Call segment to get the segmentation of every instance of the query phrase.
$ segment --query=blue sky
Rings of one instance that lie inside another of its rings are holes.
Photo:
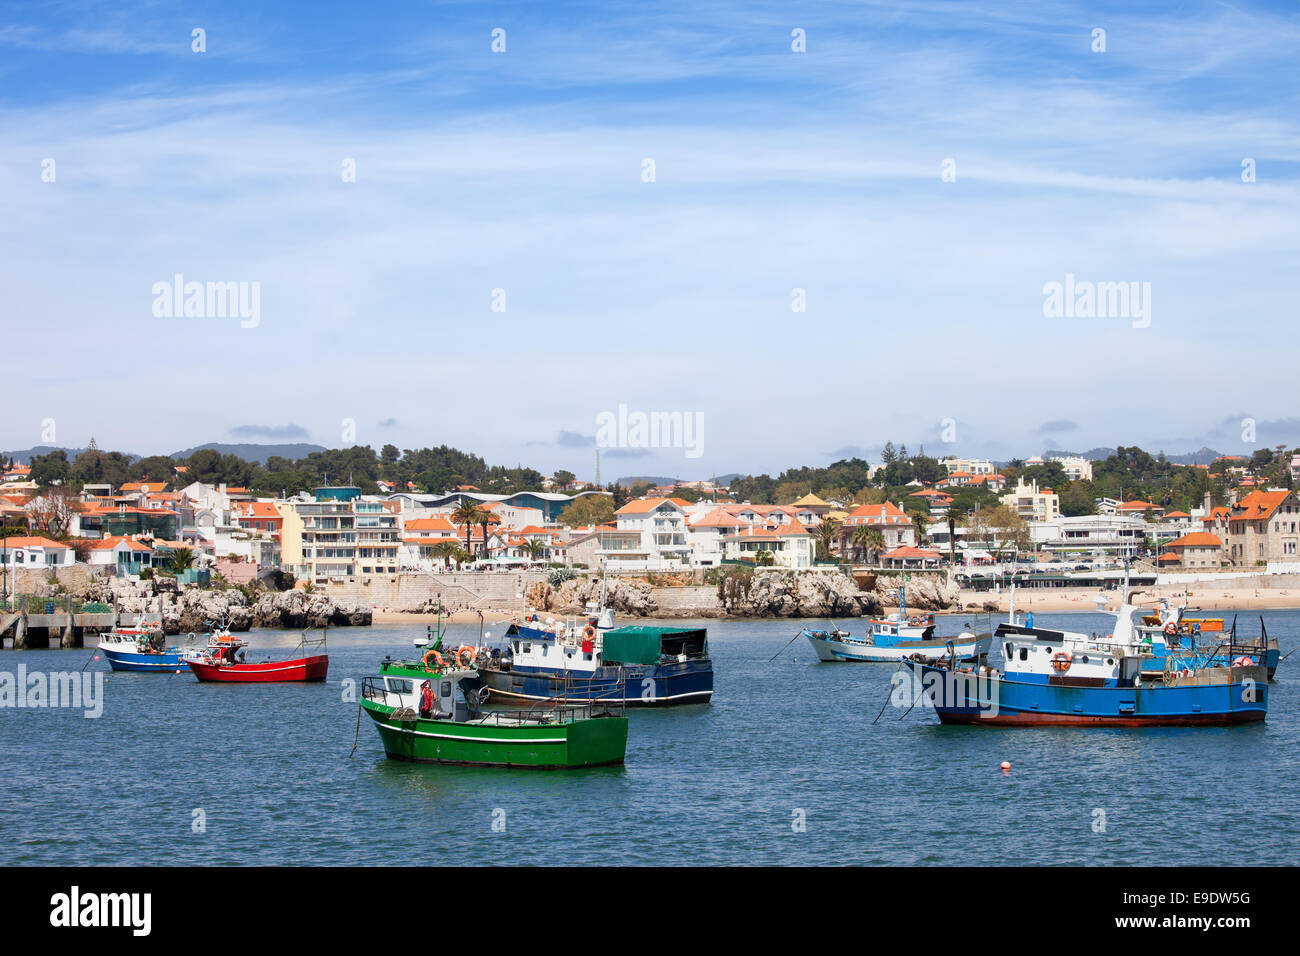
[[[57,442],[165,453],[206,441],[310,441],[339,446],[347,420],[362,444],[453,444],[500,463],[592,473],[596,415],[619,408],[701,414],[703,455],[688,459],[680,449],[606,449],[601,476],[772,471],[878,451],[883,441],[1003,458],[1060,448],[1138,443],[1152,451],[1243,450],[1241,419],[1255,419],[1258,444],[1300,443],[1296,379],[1300,245],[1300,3],[1069,4],[1049,3],[314,4],[8,3],[0,20],[0,252],[11,399],[0,422],[0,448],[42,444],[42,422],[54,420]],[[1044,317],[1044,285],[1070,275],[1086,281],[1151,283],[1151,320]],[[180,272],[187,280],[260,282],[260,319],[156,317],[152,287]],[[192,29],[206,30],[206,53],[192,52]],[[491,52],[493,29],[506,30],[506,52]],[[806,312],[792,312],[792,289],[805,289]],[[806,53],[791,51],[793,29],[806,31]],[[955,443],[940,442],[943,420],[955,421]],[[505,289],[505,312],[491,310],[493,289]],[[956,181],[940,180],[944,159],[955,161]],[[1254,159],[1256,182],[1241,181],[1245,158]],[[341,180],[343,161],[355,160],[356,182]],[[41,181],[44,160],[55,160],[55,182]]]

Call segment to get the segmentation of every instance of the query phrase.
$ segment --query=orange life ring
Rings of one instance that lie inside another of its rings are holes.
[[[1164,633],[1168,636],[1175,636],[1178,632],[1178,627],[1175,622],[1169,621],[1164,628]]]
[[[589,624],[584,629],[582,633],[583,638],[589,641],[594,639],[596,635],[596,628]]]
[[[1072,655],[1067,651],[1060,651],[1053,655],[1051,663],[1054,670],[1060,673],[1064,673],[1069,670],[1072,663]]]
[[[441,672],[445,665],[442,657],[436,649],[430,649],[424,656],[423,661],[426,671],[434,671],[435,668],[430,666],[430,657],[434,658],[436,665],[436,670]]]
[[[457,663],[462,667],[466,667],[473,663],[477,655],[477,650],[473,646],[465,644],[459,647],[456,652],[455,658]],[[462,661],[463,656],[467,651],[469,654],[469,662]]]

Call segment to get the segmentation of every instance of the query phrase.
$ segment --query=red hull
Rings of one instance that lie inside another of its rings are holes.
[[[186,662],[200,681],[219,682],[300,682],[325,680],[328,666],[328,655],[318,655],[310,657],[257,663],[216,664],[192,661]]]

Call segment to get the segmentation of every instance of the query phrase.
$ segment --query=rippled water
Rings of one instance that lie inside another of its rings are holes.
[[[820,664],[802,639],[768,662],[799,628],[799,622],[707,622],[717,681],[713,704],[632,713],[626,766],[578,771],[527,771],[403,764],[385,759],[377,733],[363,716],[356,754],[349,759],[358,723],[356,705],[344,702],[342,680],[372,674],[384,654],[411,658],[416,628],[341,629],[330,632],[330,679],[325,685],[227,686],[198,684],[190,675],[106,675],[104,717],[93,721],[68,711],[1,709],[0,864],[393,864],[478,863],[771,864],[1292,864],[1300,839],[1299,657],[1281,665],[1266,724],[1233,728],[1108,730],[941,727],[931,711],[886,708],[890,665]],[[91,651],[0,651],[0,669],[79,670]],[[1264,612],[1285,654],[1300,642],[1300,612]],[[1107,627],[1101,614],[1040,614],[1037,624],[1089,631]],[[298,635],[257,630],[248,636],[254,650],[292,648]],[[450,642],[478,636],[476,627],[451,628]],[[1254,615],[1242,614],[1242,634],[1258,633]],[[192,832],[196,809],[206,816],[206,832]],[[956,633],[962,621],[941,618],[941,632]]]

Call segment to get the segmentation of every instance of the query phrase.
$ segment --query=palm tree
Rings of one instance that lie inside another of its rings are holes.
[[[831,556],[833,545],[841,524],[838,519],[828,518],[823,520],[816,530],[817,539],[820,546],[819,550],[821,555],[825,557]]]
[[[879,560],[879,555],[884,549],[886,545],[886,540],[883,534],[878,528],[872,527],[865,541],[868,553],[868,557],[875,552],[877,564]]]
[[[462,498],[458,506],[452,515],[452,519],[455,523],[464,525],[466,530],[465,551],[472,552],[471,535],[472,526],[480,521],[480,516],[484,513],[478,503],[468,498]]]
[[[483,557],[488,557],[488,535],[489,525],[496,520],[490,511],[480,510],[480,515],[479,522],[482,526],[482,539]]]
[[[471,555],[463,549],[456,547],[450,557],[455,564],[458,571],[462,563],[471,559]]]
[[[950,551],[950,561],[954,566],[956,562],[955,535],[956,520],[955,509],[950,506],[947,512],[947,523],[949,535]]]
[[[168,569],[178,575],[183,573],[194,565],[195,555],[191,549],[187,548],[177,548],[171,554],[168,563]]]
[[[431,550],[431,554],[436,558],[440,559],[444,562],[444,566],[449,567],[454,554],[461,550],[458,544],[450,541],[442,541],[435,545]]]
[[[855,560],[861,560],[864,552],[868,550],[872,533],[876,530],[865,524],[861,524],[854,528],[852,536],[852,541],[854,545],[854,550]]]
[[[536,561],[538,554],[545,550],[545,545],[534,539],[529,539],[523,542],[521,547],[524,552],[528,554],[530,560]]]

